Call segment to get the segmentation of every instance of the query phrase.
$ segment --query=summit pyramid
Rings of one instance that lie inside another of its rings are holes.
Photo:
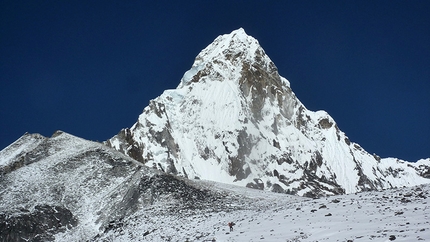
[[[412,186],[429,182],[429,159],[413,163],[392,158],[382,159],[365,151],[360,145],[353,142],[341,131],[333,118],[325,111],[309,111],[299,100],[291,89],[289,81],[279,75],[277,68],[254,37],[248,36],[242,28],[218,37],[198,54],[190,70],[186,71],[176,89],[164,91],[162,95],[152,100],[132,127],[124,129],[104,143],[151,167],[191,179],[203,179],[283,193],[314,197],[371,190],[377,190],[402,186]]]

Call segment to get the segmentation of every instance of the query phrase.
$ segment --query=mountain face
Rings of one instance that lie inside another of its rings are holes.
[[[149,166],[165,172],[193,179],[203,179],[284,193],[315,197],[320,196],[390,188],[401,186],[411,186],[430,182],[429,159],[412,163],[392,158],[382,159],[375,155],[371,155],[357,144],[352,142],[339,128],[331,116],[323,111],[314,112],[307,109],[294,94],[288,81],[279,75],[275,65],[266,54],[256,39],[246,34],[242,28],[221,36],[198,54],[192,67],[185,73],[176,89],[168,90],[150,102],[133,126],[124,130],[104,143]]]

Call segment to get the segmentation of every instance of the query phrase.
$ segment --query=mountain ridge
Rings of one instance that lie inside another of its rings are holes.
[[[65,241],[95,240],[98,236],[118,225],[123,219],[152,206],[161,208],[159,215],[191,207],[197,210],[201,207],[208,211],[229,210],[222,203],[225,198],[215,191],[200,188],[190,181],[149,168],[129,157],[100,143],[86,140],[58,130],[50,138],[35,134],[25,134],[15,142],[0,152],[0,224],[0,241],[53,241],[58,234],[69,237],[56,240]],[[220,200],[219,206],[208,206],[207,204]]]

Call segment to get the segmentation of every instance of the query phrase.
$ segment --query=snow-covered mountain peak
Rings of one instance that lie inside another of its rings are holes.
[[[275,65],[266,54],[256,39],[247,35],[243,29],[238,29],[229,34],[221,35],[198,54],[192,67],[184,75],[178,87],[173,90],[166,90],[162,95],[151,101],[134,125],[129,129],[125,129],[105,143],[151,167],[189,178],[197,178],[279,192],[307,196],[316,196],[346,193],[428,183],[429,161],[413,164],[395,159],[382,159],[368,153],[359,145],[354,143],[341,131],[333,118],[324,111],[314,112],[306,109],[293,92],[287,80],[279,75]]]
[[[197,64],[199,64],[199,61],[204,61],[209,59],[218,58],[223,55],[230,54],[227,52],[233,52],[237,53],[241,52],[243,53],[252,54],[260,46],[257,40],[250,36],[246,34],[244,30],[241,28],[234,31],[229,34],[219,35],[213,42],[200,52],[196,59]]]
[[[234,31],[229,34],[220,35],[208,46],[203,50],[199,54],[196,59],[196,64],[199,64],[201,62],[225,57],[227,59],[232,59],[240,55],[250,58],[260,46],[257,40],[250,36],[248,36],[242,28],[239,29]]]
[[[256,39],[246,34],[244,30],[241,28],[228,34],[220,35],[209,45],[198,54],[191,69],[185,73],[179,86],[180,87],[187,85],[192,82],[203,81],[209,78],[203,78],[209,76],[211,80],[223,81],[226,80],[238,80],[242,73],[251,70],[255,70],[260,72],[273,73],[274,75],[278,75],[276,66],[274,64],[266,54]],[[289,82],[284,79],[282,84],[289,86]]]

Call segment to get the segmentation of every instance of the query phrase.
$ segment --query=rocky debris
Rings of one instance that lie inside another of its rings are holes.
[[[26,210],[22,210],[17,213],[0,213],[0,241],[10,241],[8,242],[17,241],[50,241],[54,240],[53,234],[65,231],[65,230],[77,225],[78,221],[69,210],[61,206],[41,205],[36,205],[32,212]]]
[[[208,190],[200,189],[188,184],[186,180],[167,174],[159,174],[151,177],[143,177],[141,180],[137,192],[141,195],[136,195],[137,197],[148,196],[151,203],[152,204],[159,200],[163,200],[167,197],[170,197],[171,201],[177,201],[178,206],[173,209],[200,209],[207,206],[208,203],[214,202],[218,199],[217,195]]]

